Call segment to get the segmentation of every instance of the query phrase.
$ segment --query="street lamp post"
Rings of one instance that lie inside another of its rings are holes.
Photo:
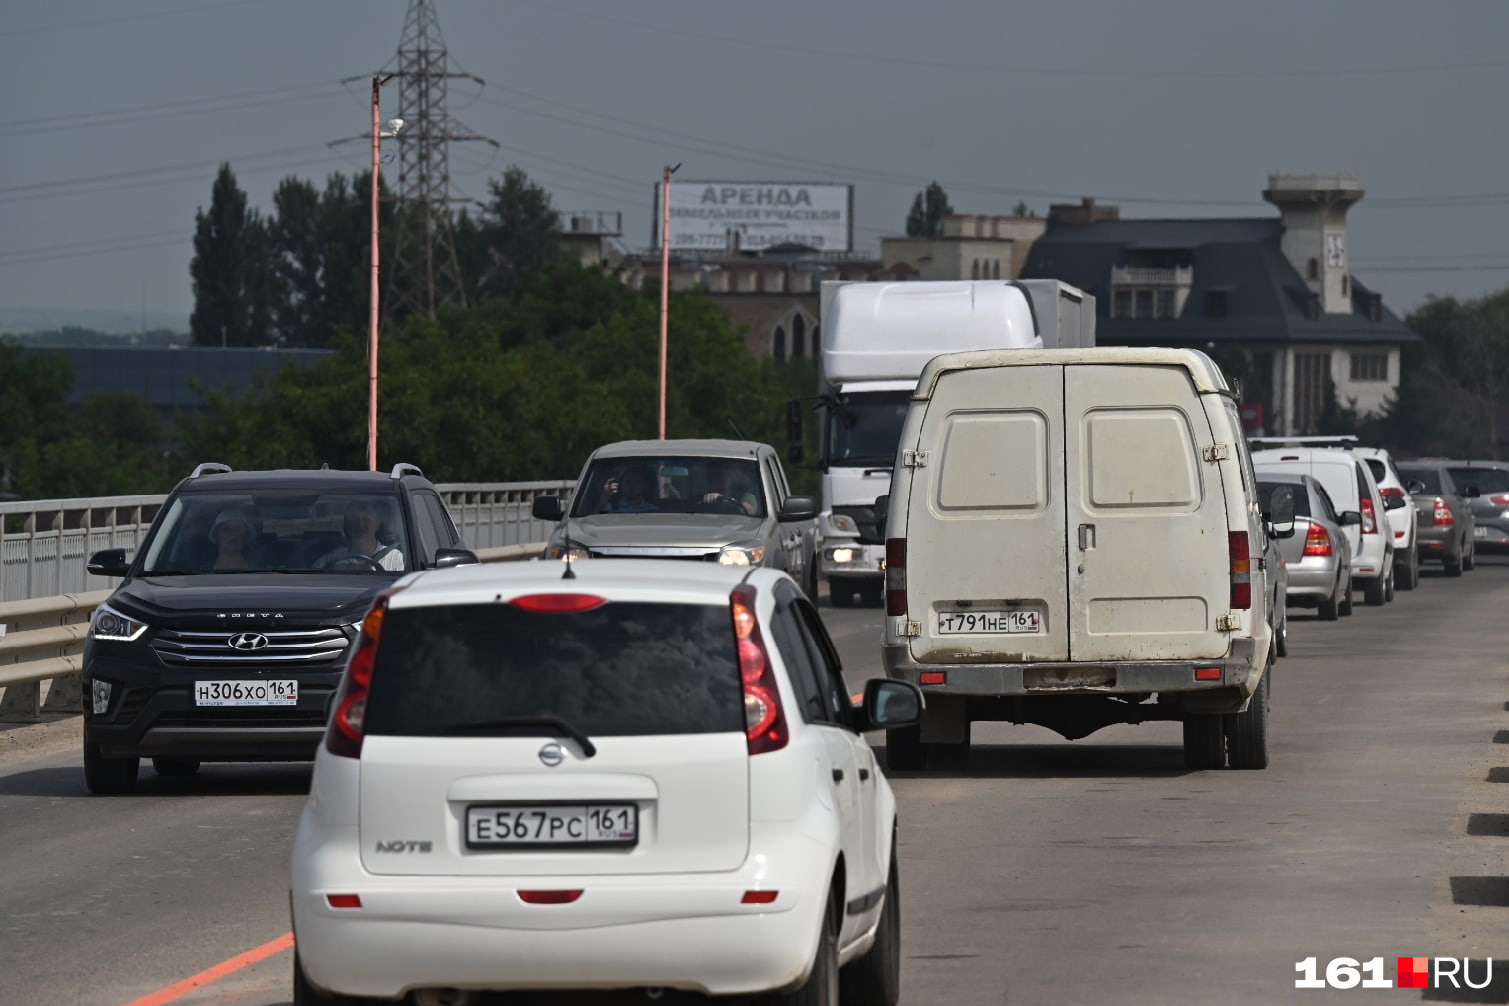
[[[378,380],[379,301],[379,200],[380,144],[381,138],[395,136],[402,127],[403,119],[391,119],[385,132],[380,126],[380,88],[392,75],[384,77],[373,76],[371,107],[372,116],[371,133],[372,152],[371,165],[371,210],[369,318],[369,373],[368,458],[370,471],[377,471],[377,402]]]
[[[668,325],[670,196],[671,176],[680,166],[679,162],[676,166],[665,165],[663,177],[661,242],[662,248],[659,366],[659,424],[659,439],[666,439],[667,358],[668,354]]]

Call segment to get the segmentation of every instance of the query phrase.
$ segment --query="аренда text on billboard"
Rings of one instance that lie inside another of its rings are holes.
[[[848,251],[852,249],[852,186],[840,184],[751,182],[673,181],[671,191],[670,247],[678,251],[717,251],[730,247],[730,231],[738,231],[738,247],[743,250],[761,250],[784,244],[804,245],[820,251]],[[660,248],[660,186],[655,186],[656,202],[652,247]]]

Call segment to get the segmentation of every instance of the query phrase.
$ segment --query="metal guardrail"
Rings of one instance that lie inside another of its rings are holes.
[[[83,645],[93,611],[113,593],[111,588],[76,594],[69,594],[0,603],[0,717],[0,721],[39,721],[44,713],[80,713],[82,701],[79,673],[82,666]],[[544,549],[544,540],[476,550],[484,563],[533,559]],[[42,683],[51,681],[44,702]]]

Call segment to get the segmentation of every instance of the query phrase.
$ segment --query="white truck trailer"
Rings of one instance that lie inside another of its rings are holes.
[[[1055,279],[1007,281],[894,282],[823,282],[820,295],[821,350],[819,380],[821,507],[819,518],[819,570],[835,606],[848,607],[858,598],[877,605],[882,599],[885,545],[876,527],[874,500],[889,492],[892,468],[908,403],[923,368],[936,355],[961,351],[998,348],[1075,348],[1095,345],[1095,298]]]

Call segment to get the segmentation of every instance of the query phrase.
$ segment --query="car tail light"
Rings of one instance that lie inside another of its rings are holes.
[[[546,593],[521,596],[510,601],[510,605],[535,613],[578,613],[594,609],[606,603],[606,599],[596,595],[573,593]]]
[[[358,909],[362,907],[360,896],[356,894],[326,894],[327,903],[331,908],[342,909]]]
[[[1363,497],[1360,502],[1361,518],[1361,534],[1376,534],[1378,530],[1377,518],[1371,498]]]
[[[1245,531],[1229,532],[1230,574],[1230,606],[1234,609],[1250,609],[1252,596],[1251,587],[1251,563],[1249,534]]]
[[[1434,502],[1432,518],[1434,525],[1449,526],[1455,524],[1455,517],[1450,507],[1441,497],[1437,497]]]
[[[355,649],[348,663],[335,699],[334,710],[326,730],[325,747],[331,754],[359,759],[364,735],[364,714],[383,624],[391,596],[401,587],[379,594],[362,622]]]
[[[751,889],[744,892],[741,898],[741,904],[770,904],[776,901],[779,893],[777,890],[761,890]]]
[[[755,612],[756,592],[752,586],[743,583],[732,592],[730,601],[743,689],[748,753],[752,755],[779,750],[787,744],[789,738],[779,697],[778,688]]]
[[[1317,556],[1328,557],[1334,554],[1331,536],[1324,526],[1313,523],[1309,525],[1302,556]]]
[[[886,556],[885,581],[887,614],[893,616],[907,614],[906,551],[906,540],[902,538],[891,538],[886,541]]]
[[[1397,487],[1380,487],[1380,494],[1386,501],[1391,498],[1397,498],[1403,500],[1406,495],[1403,490]]]
[[[1496,493],[1488,496],[1488,502],[1497,506],[1509,506],[1509,493]]]

